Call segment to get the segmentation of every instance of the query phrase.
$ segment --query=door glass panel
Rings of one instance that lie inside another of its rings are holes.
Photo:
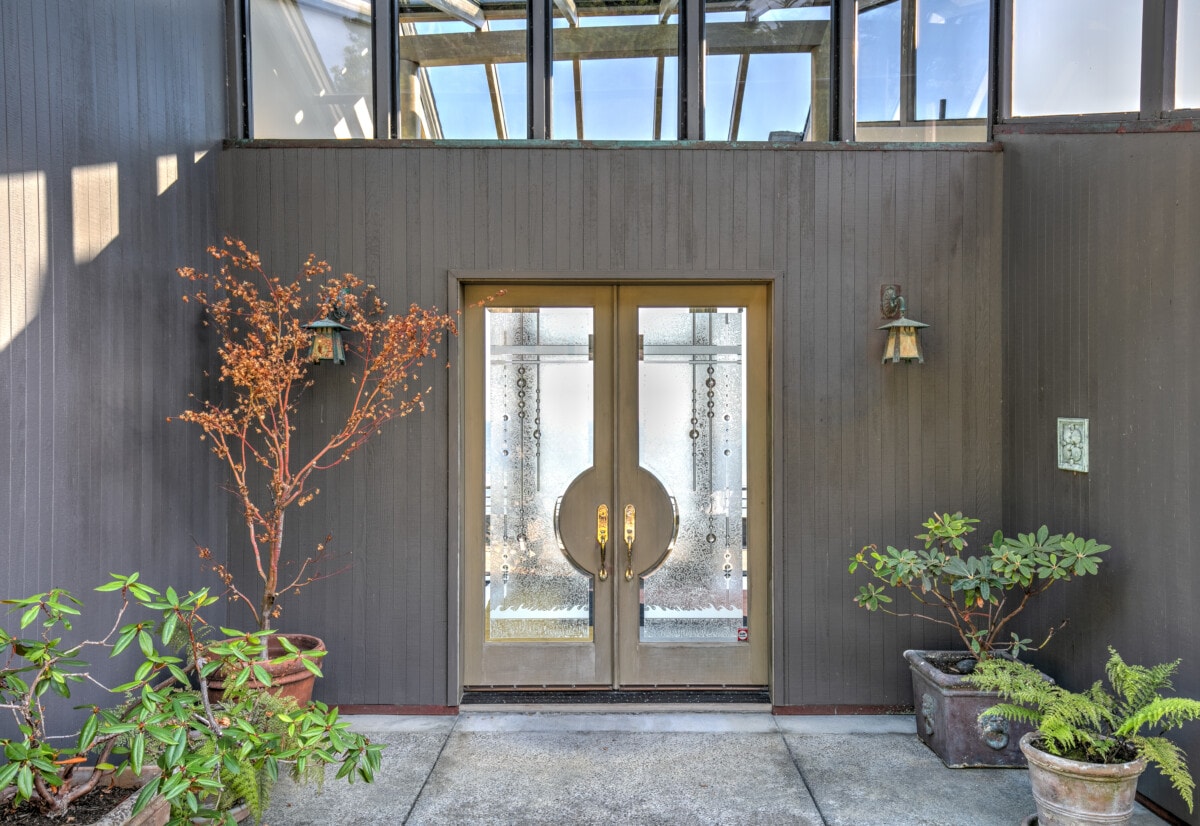
[[[591,640],[593,632],[593,578],[570,563],[558,543],[553,521],[559,497],[577,475],[593,465],[593,420],[594,376],[588,347],[594,325],[592,308],[554,308],[524,309],[488,308],[486,315],[488,389],[485,416],[486,439],[485,572],[485,629],[487,641]]]
[[[678,521],[677,537],[659,566],[641,579],[639,638],[643,641],[737,641],[739,628],[747,627],[745,496],[745,375],[743,367],[745,308],[684,308],[640,308],[638,320],[642,354],[639,364],[639,463],[660,480],[675,502]]]

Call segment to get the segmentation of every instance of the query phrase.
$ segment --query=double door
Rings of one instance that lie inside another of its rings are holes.
[[[465,687],[574,687],[765,686],[769,652],[768,325],[765,285],[498,285],[468,287],[462,335],[465,392],[463,552],[463,670]]]

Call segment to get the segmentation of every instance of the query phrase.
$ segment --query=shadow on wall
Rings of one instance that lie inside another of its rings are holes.
[[[79,633],[103,634],[118,601],[92,591],[109,573],[139,571],[154,584],[179,588],[209,584],[192,551],[194,534],[217,544],[226,536],[227,504],[219,491],[220,477],[205,448],[192,433],[165,420],[185,407],[189,391],[200,391],[210,359],[194,307],[184,304],[175,266],[197,259],[213,235],[216,151],[205,149],[147,157],[135,167],[116,162],[81,164],[62,171],[6,170],[0,176],[0,312],[0,459],[9,470],[0,479],[0,598],[18,597],[65,586],[86,604],[95,620]],[[4,627],[15,631],[18,617],[0,614]],[[73,701],[112,702],[85,692]]]

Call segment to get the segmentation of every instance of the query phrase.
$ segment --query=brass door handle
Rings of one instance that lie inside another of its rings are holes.
[[[597,509],[597,531],[596,536],[600,549],[600,567],[598,573],[598,579],[603,582],[609,577],[606,562],[606,548],[609,537],[609,513],[607,504],[600,504]]]
[[[632,563],[633,544],[635,540],[635,521],[636,513],[634,505],[629,504],[625,507],[624,514],[624,538],[627,548],[627,564],[625,574],[625,581],[631,581],[634,575]]]

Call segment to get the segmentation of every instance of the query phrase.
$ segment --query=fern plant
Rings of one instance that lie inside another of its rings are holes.
[[[999,715],[1010,720],[1029,722],[1036,727],[1035,747],[1054,756],[1090,763],[1113,764],[1142,758],[1156,766],[1171,783],[1192,811],[1194,784],[1182,750],[1162,734],[1200,716],[1200,700],[1161,696],[1172,687],[1171,678],[1179,666],[1179,660],[1150,667],[1127,664],[1112,647],[1105,669],[1111,690],[1098,681],[1085,691],[1074,693],[1046,680],[1038,670],[1025,663],[996,658],[980,662],[968,680],[980,689],[997,691],[1005,701],[986,710],[979,716]]]

